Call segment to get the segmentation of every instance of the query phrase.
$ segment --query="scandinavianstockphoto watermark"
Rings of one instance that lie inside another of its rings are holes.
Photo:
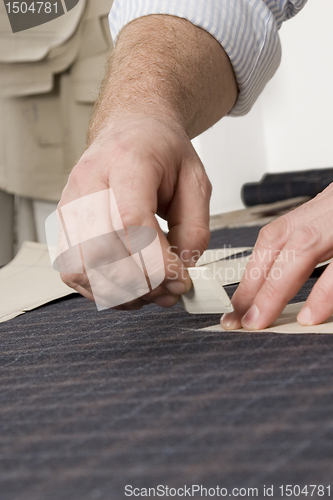
[[[29,0],[21,1],[3,0],[11,27],[13,33],[15,33],[29,29],[49,22],[59,17],[64,15],[75,7],[81,0],[63,0],[41,1]]]
[[[296,256],[295,250],[287,250],[283,253],[276,249],[273,250],[271,246],[265,249],[256,251],[255,254],[246,250],[242,250],[238,253],[236,253],[237,248],[233,249],[230,245],[226,245],[214,250],[209,249],[205,251],[205,261],[210,263],[243,258],[248,252],[248,262],[254,261],[260,263],[276,261],[295,262]],[[198,262],[202,254],[199,250],[195,250],[191,251],[187,250],[177,251],[179,250],[177,246],[170,246],[168,251],[170,255],[177,254],[185,265],[190,262]],[[234,251],[230,254],[230,250]]]
[[[178,251],[177,247],[171,246],[168,250],[168,263],[167,270],[169,279],[179,280],[178,255],[185,266],[194,262],[199,265],[209,265],[210,273],[206,275],[200,274],[201,279],[209,279],[213,278],[226,284],[236,282],[243,278],[254,280],[267,279],[269,275],[272,279],[279,280],[284,276],[281,268],[276,266],[272,268],[272,263],[287,262],[295,263],[296,259],[296,255],[295,251],[291,249],[284,252],[270,248],[259,250],[254,253],[247,251],[243,251],[238,254],[233,254],[229,257],[231,246],[229,245],[216,250],[206,250],[204,263],[200,264],[200,259],[201,253],[197,250],[190,252],[188,250]],[[182,279],[186,278],[184,269]],[[192,278],[196,275],[192,273]]]

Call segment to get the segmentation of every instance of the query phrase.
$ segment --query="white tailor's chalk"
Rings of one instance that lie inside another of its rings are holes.
[[[227,294],[223,288],[214,277],[210,269],[206,267],[195,267],[187,269],[193,283],[192,289],[186,294],[182,295],[179,302],[189,314],[220,314],[233,311],[233,307]]]

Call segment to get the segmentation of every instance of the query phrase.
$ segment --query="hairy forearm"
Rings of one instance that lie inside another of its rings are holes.
[[[88,136],[89,144],[115,118],[127,113],[142,113],[179,124],[186,132],[191,139],[213,125],[231,109],[237,97],[237,87],[230,61],[219,43],[208,33],[183,19],[164,15],[151,15],[134,21],[124,28],[119,37],[115,48],[109,59],[100,95],[96,104]]]

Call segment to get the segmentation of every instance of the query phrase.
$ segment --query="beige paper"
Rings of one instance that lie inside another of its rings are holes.
[[[196,264],[196,267],[204,266],[210,269],[213,278],[222,286],[239,283],[243,277],[247,263],[250,257],[242,255],[237,258],[228,258],[252,250],[252,247],[238,247],[234,248],[224,247],[224,248],[209,250],[205,251]]]
[[[238,258],[229,259],[216,262],[209,264],[205,267],[209,268],[213,276],[218,282],[222,286],[234,284],[238,284],[241,280],[245,272],[246,266],[250,257],[251,256],[246,256]]]
[[[38,307],[51,301],[71,294],[76,292],[62,282],[59,273],[52,268],[48,252],[47,245],[30,242],[24,242],[19,252],[13,260],[6,266],[0,269],[0,323],[7,321],[25,312]]]
[[[272,326],[268,328],[260,330],[256,330],[255,332],[269,332],[285,334],[333,334],[333,316],[320,325],[308,326],[302,326],[297,321],[297,316],[304,304],[304,302],[300,302],[302,303],[288,304],[278,319],[274,322]],[[220,324],[209,327],[203,328],[204,331],[215,331],[223,332],[225,331]],[[238,332],[248,332],[242,328],[234,331]]]
[[[241,254],[253,249],[253,247],[242,247],[230,248],[229,247],[205,251],[196,264],[196,267],[204,266],[210,269],[213,276],[218,282],[222,286],[240,283],[243,277],[248,262],[252,255],[241,255],[235,259],[234,255]],[[332,262],[333,258],[317,264],[316,269],[327,265]]]
[[[206,250],[198,260],[195,267],[205,266],[214,262],[217,262],[226,258],[252,250],[252,247],[222,247],[224,248],[212,249]]]

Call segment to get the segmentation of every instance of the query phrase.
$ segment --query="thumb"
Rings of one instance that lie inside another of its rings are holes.
[[[209,203],[212,189],[211,185],[200,159],[196,156],[185,162],[180,169],[176,191],[168,213],[168,218],[169,230],[168,239],[172,247],[186,267],[190,267],[194,266],[199,257],[206,249],[208,245],[210,237],[209,222]]]

